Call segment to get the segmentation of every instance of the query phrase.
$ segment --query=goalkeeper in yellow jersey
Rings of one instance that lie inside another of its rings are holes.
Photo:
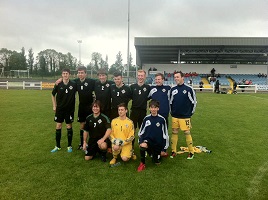
[[[123,161],[127,161],[131,158],[132,154],[132,141],[134,138],[134,125],[132,121],[126,115],[128,111],[126,104],[122,103],[118,105],[118,111],[119,117],[116,118],[112,120],[111,124],[111,128],[112,130],[110,136],[112,147],[113,158],[110,162],[110,166],[116,163],[119,153]]]

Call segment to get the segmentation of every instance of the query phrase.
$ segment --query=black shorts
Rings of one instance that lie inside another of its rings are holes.
[[[56,110],[55,117],[54,116],[54,121],[58,123],[63,123],[65,121],[66,124],[71,124],[74,120],[74,112],[70,112],[63,110]]]
[[[92,112],[91,105],[86,106],[82,105],[79,105],[78,116],[77,122],[84,122],[86,121],[86,117],[91,114],[92,114]]]
[[[144,118],[145,118],[145,117],[147,113],[147,111],[143,109],[137,109],[133,108],[132,110],[131,108],[130,119],[133,121],[135,130],[136,130],[137,127],[140,128]]]
[[[159,163],[159,162],[161,159],[161,153],[162,147],[151,143],[152,142],[146,142],[148,146],[149,147],[145,150],[147,151],[149,155],[152,155],[152,161],[155,163]]]
[[[97,141],[101,138],[89,138],[88,142],[87,153],[85,156],[91,156],[95,157],[97,153],[103,152],[102,151],[99,147],[97,143]],[[106,144],[107,142],[107,140],[109,139],[105,140]]]

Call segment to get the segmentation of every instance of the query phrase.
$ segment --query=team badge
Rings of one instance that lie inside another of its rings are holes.
[[[126,91],[124,90],[122,90],[123,95]]]
[[[166,91],[167,90],[163,88],[162,91],[163,92],[165,93]]]
[[[152,125],[151,124],[150,120],[147,120],[145,123],[145,127],[148,126]]]
[[[128,128],[129,127],[128,124],[125,124],[125,127]]]
[[[157,121],[156,126],[159,127],[160,125],[159,121],[158,123]]]
[[[145,88],[143,88],[143,91],[146,92],[148,90]]]
[[[74,88],[71,86],[68,88],[71,90]]]
[[[106,85],[106,87],[109,87],[110,86],[108,82]]]
[[[101,124],[102,122],[101,118],[100,120],[99,118],[98,123]]]
[[[188,92],[185,90],[183,90],[183,93],[186,94]]]
[[[88,85],[87,81],[86,83],[84,83],[85,86],[89,86]]]

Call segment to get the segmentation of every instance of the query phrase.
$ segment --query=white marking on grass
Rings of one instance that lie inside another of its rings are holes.
[[[262,165],[258,170],[258,171],[251,181],[250,184],[249,188],[247,188],[248,192],[249,199],[255,199],[256,195],[258,195],[259,191],[259,187],[263,178],[263,177],[268,171],[268,161]]]

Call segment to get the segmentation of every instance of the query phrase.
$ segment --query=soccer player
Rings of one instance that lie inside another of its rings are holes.
[[[87,77],[87,71],[86,67],[82,66],[81,66],[77,68],[78,74],[78,78],[73,80],[77,85],[77,89],[79,96],[79,102],[78,117],[77,121],[80,122],[80,144],[78,145],[78,149],[82,149],[83,141],[83,130],[86,119],[88,115],[92,114],[92,111],[91,106],[93,102],[93,93],[95,84],[95,80],[88,78]],[[56,84],[60,83],[63,79],[57,79]]]
[[[155,86],[151,86],[151,89],[149,94],[149,98],[155,100],[159,101],[160,105],[159,109],[158,114],[162,115],[166,120],[167,126],[168,128],[168,119],[170,110],[169,101],[170,91],[171,87],[168,85],[164,85],[164,81],[165,79],[163,74],[162,73],[158,73],[156,74],[155,75]]]
[[[126,105],[127,104],[122,103],[118,105],[118,111],[119,117],[116,118],[112,120],[111,125],[112,130],[110,135],[110,139],[112,143],[112,148],[113,158],[110,162],[110,166],[116,163],[119,153],[121,157],[121,158],[124,162],[128,161],[131,158],[132,154],[132,141],[134,137],[134,125],[132,121],[127,116],[128,109]]]
[[[83,131],[86,119],[87,116],[93,113],[92,112],[91,106],[93,102],[93,93],[95,84],[95,80],[88,78],[87,77],[87,72],[86,67],[82,66],[80,67],[78,67],[78,79],[73,80],[75,81],[77,85],[77,89],[79,96],[79,102],[78,117],[77,121],[80,122],[80,144],[78,145],[78,149],[82,149],[83,141]]]
[[[72,124],[74,116],[75,105],[76,83],[72,81],[69,79],[70,75],[70,70],[68,69],[63,69],[62,72],[62,82],[57,85],[55,83],[55,85],[52,91],[52,95],[53,111],[55,112],[55,116],[54,120],[56,123],[56,144],[55,148],[50,151],[53,153],[58,151],[61,150],[61,143],[60,145],[61,137],[62,124],[65,120],[66,123],[68,140],[68,145],[67,150],[68,152],[72,152],[72,141],[73,133]]]
[[[172,151],[171,158],[172,158],[177,155],[176,154],[177,150],[178,134],[179,129],[181,129],[184,133],[186,138],[186,142],[189,150],[189,153],[187,159],[193,159],[194,155],[193,143],[192,138],[190,131],[191,127],[191,116],[194,114],[196,106],[197,101],[196,100],[196,96],[194,90],[189,86],[185,84],[184,83],[184,74],[181,72],[176,72],[174,75],[174,79],[177,85],[171,88],[170,95],[170,102],[172,121],[172,134],[171,143]]]
[[[97,151],[101,156],[101,161],[106,162],[107,141],[110,135],[111,131],[111,124],[109,118],[105,115],[101,113],[101,103],[99,100],[95,100],[92,105],[92,109],[93,113],[91,115],[87,116],[86,121],[84,128],[84,137],[83,150],[85,150],[86,151],[85,160],[89,160],[93,159],[96,155]]]
[[[104,69],[100,69],[97,74],[98,75],[98,79],[100,79],[95,82],[94,92],[95,91],[96,100],[100,100],[100,101],[102,104],[103,109],[101,112],[111,119],[110,117],[111,107],[111,85],[115,83],[114,82],[109,80],[107,80],[107,73]]]
[[[114,79],[115,85],[114,83],[111,87],[111,114],[110,116],[111,120],[117,117],[118,117],[118,105],[121,103],[125,103],[125,104],[128,108],[128,102],[130,101],[131,97],[131,91],[129,87],[123,83],[123,81],[121,73],[116,72],[115,74],[114,72]]]
[[[162,115],[165,119],[168,127],[169,123],[169,119],[168,121],[170,109],[169,101],[170,91],[171,87],[168,85],[164,85],[165,78],[163,74],[162,73],[158,73],[156,74],[155,75],[155,86],[151,86],[151,89],[149,94],[149,98],[158,101],[160,105],[159,109],[158,114]],[[162,153],[161,151],[161,156],[166,157],[168,156],[168,153],[163,149]]]
[[[135,130],[136,130],[137,126],[139,129],[141,125],[143,120],[147,113],[147,105],[148,97],[150,90],[150,86],[146,84],[145,85],[146,76],[146,72],[143,70],[138,70],[137,75],[137,83],[133,84],[130,86],[131,92],[132,98],[131,96],[132,102],[131,111],[130,115],[130,119],[133,121]]]
[[[159,102],[155,100],[151,100],[149,104],[149,109],[151,113],[151,114],[146,116],[143,121],[141,128],[138,134],[139,138],[139,142],[141,161],[139,166],[137,170],[139,171],[139,172],[144,170],[145,168],[145,151],[147,151],[149,155],[152,155],[153,161],[156,164],[160,164],[161,155],[161,151],[168,148],[169,144],[169,140],[168,131],[165,118],[162,116],[158,114],[159,108]]]

